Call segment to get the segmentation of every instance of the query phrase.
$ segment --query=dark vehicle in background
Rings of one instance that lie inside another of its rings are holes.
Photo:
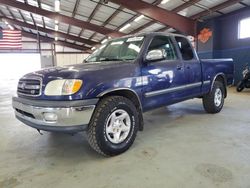
[[[250,69],[248,64],[247,63],[243,71],[242,72],[243,79],[237,84],[237,86],[236,90],[239,92],[243,91],[244,88],[250,88]]]
[[[227,96],[227,86],[233,83],[234,66],[232,59],[222,59],[200,60],[188,39],[181,35],[161,33],[145,33],[111,40],[104,44],[86,59],[85,63],[66,67],[54,67],[30,73],[21,78],[18,85],[17,96],[13,98],[13,106],[17,119],[38,130],[71,133],[82,131],[87,131],[88,141],[92,148],[101,154],[108,156],[117,155],[124,152],[133,144],[138,130],[143,131],[143,113],[149,110],[195,98],[202,98],[204,109],[209,113],[219,113],[223,107],[224,100]]]

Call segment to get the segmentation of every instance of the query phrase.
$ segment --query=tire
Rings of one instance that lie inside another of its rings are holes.
[[[203,106],[206,112],[209,113],[213,114],[218,113],[222,110],[224,104],[225,92],[225,88],[223,83],[218,81],[215,81],[212,88],[211,92],[203,97]]]
[[[244,82],[242,81],[240,81],[237,85],[236,91],[239,92],[243,91],[244,87]]]
[[[120,96],[110,96],[105,98],[104,98],[99,102],[91,119],[87,132],[88,141],[91,147],[96,151],[101,154],[105,156],[113,156],[118,155],[128,150],[135,140],[139,125],[139,118],[137,110],[134,104],[128,99],[124,97]]]

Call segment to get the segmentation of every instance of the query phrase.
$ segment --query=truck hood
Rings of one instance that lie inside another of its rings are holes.
[[[133,87],[134,84],[137,84],[136,88],[141,86],[136,83],[141,83],[139,78],[141,74],[140,67],[137,62],[127,61],[129,62],[114,61],[112,62],[100,62],[80,64],[62,67],[56,67],[48,68],[35,72],[25,75],[25,77],[38,77],[42,78],[42,95],[37,98],[44,100],[78,100],[82,99],[95,98],[99,93],[112,88],[116,88]],[[46,96],[43,91],[44,91],[47,84],[51,81],[58,79],[79,79],[83,81],[83,87],[76,94],[68,96]]]
[[[111,70],[115,70],[119,72],[121,72],[117,70],[122,70],[126,69],[132,65],[134,66],[134,63],[132,62],[108,61],[110,62],[103,62],[85,63],[72,65],[60,67],[56,67],[46,68],[39,71],[34,72],[27,75],[26,76],[32,75],[36,75],[43,78],[44,79],[48,80],[59,79],[80,79],[85,75],[90,75],[97,74],[100,72],[104,73],[108,71],[104,71],[109,69]]]

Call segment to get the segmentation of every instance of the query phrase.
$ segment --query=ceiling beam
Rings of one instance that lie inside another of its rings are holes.
[[[74,25],[78,27],[87,29],[98,32],[99,33],[113,37],[119,37],[124,35],[123,33],[116,31],[103,27],[84,21],[82,21],[78,19],[67,16],[54,12],[39,8],[34,6],[28,5],[25,4],[17,1],[11,0],[0,0],[0,3],[5,5],[10,6],[33,13],[46,17],[47,17],[53,20],[58,20],[59,22],[63,22],[68,24],[70,25]]]
[[[249,5],[245,4],[247,3],[241,2],[240,3],[240,4],[246,7],[249,7]]]
[[[80,0],[77,0],[74,7],[72,14],[73,19],[74,18],[76,14],[77,10],[79,6]],[[71,25],[69,25],[67,32],[67,34],[69,34],[71,27]]]
[[[151,4],[158,5],[163,1],[161,0],[157,0],[155,1]]]
[[[38,6],[40,9],[41,7],[41,0],[37,0]],[[42,18],[42,22],[44,29],[45,27],[45,21],[43,16]],[[20,11],[20,10],[19,9],[19,11]]]
[[[49,34],[63,38],[68,39],[86,44],[91,45],[91,46],[99,44],[100,43],[94,42],[96,41],[91,41],[83,38],[72,35],[67,34],[59,31],[55,31],[51,29],[42,27],[37,25],[38,26],[36,26],[32,24],[27,23],[13,19],[5,17],[0,17],[3,19],[7,21],[11,24],[20,26],[21,27],[25,27],[30,29],[37,30],[43,32],[47,34]]]
[[[135,15],[131,18],[119,26],[117,30],[121,29],[123,27],[127,24],[131,22],[136,19],[136,17],[140,16],[140,14],[137,14]],[[158,5],[160,4],[162,0],[157,0],[152,3],[152,4],[157,6]],[[121,5],[120,7],[122,7]],[[138,29],[139,31],[139,28]]]
[[[30,13],[30,16],[34,25],[36,25],[36,23],[32,13]],[[24,2],[27,6],[28,2],[27,0],[24,0]],[[22,14],[20,10],[18,10],[20,14]],[[16,19],[15,16],[14,19]],[[25,19],[24,18],[24,20],[25,20]]]
[[[191,15],[191,19],[197,20],[198,19],[208,15],[212,13],[213,12],[215,12],[228,7],[241,2],[243,0],[229,0],[225,2],[213,7],[208,10],[206,10],[192,16]]]
[[[177,13],[195,4],[201,1],[202,0],[190,0],[177,7],[170,11]]]
[[[109,0],[112,2],[120,5],[136,12],[144,15],[161,23],[167,25],[174,28],[179,31],[186,34],[193,35],[195,34],[195,29],[196,23],[195,21],[185,17],[172,12],[164,9],[145,2],[140,0],[135,0],[131,1],[125,0]]]
[[[134,34],[138,33],[142,30],[153,25],[155,22],[156,21],[151,21],[147,23],[136,29],[129,33],[130,34]]]
[[[115,17],[121,12],[122,8],[122,6],[121,6],[116,9],[118,10],[114,10],[116,11],[108,18],[107,19],[103,24],[103,26],[108,24],[113,18],[114,20],[114,16]]]
[[[119,26],[117,30],[121,29],[123,27],[127,24],[133,21],[136,17],[140,16],[141,15],[137,14],[135,15],[131,18]],[[154,5],[159,5],[160,4],[162,0],[157,0],[152,3]],[[121,5],[120,7],[122,7]]]
[[[170,11],[177,13],[195,4],[196,3],[197,3],[202,0],[191,0],[187,2],[186,2],[181,5],[177,7]],[[148,27],[154,24],[155,23],[154,19],[153,21],[151,21],[144,25],[131,32],[130,34],[134,34],[139,32],[147,27]],[[170,28],[169,26],[165,26],[165,27],[157,31],[161,32],[166,30]],[[161,1],[156,1],[152,4],[156,5],[160,4]]]
[[[90,22],[96,13],[99,9],[101,5],[99,2],[98,2],[94,9],[93,10],[88,18],[87,22]],[[78,35],[79,37],[83,34],[84,30],[84,28],[82,28],[82,29]],[[93,38],[88,39],[90,40]]]
[[[50,43],[52,43],[63,46],[79,50],[83,51],[87,51],[91,49],[88,48],[83,46],[78,45],[63,41],[54,41],[54,39],[49,37],[44,37],[46,36],[39,35],[39,37],[42,41]],[[33,39],[37,39],[37,34],[31,33],[32,32],[22,31],[22,35],[25,37],[31,38]]]
[[[6,7],[12,18],[13,17],[15,20],[15,16],[9,8],[8,6]]]
[[[114,16],[115,17],[121,12],[122,8],[122,6],[121,6],[116,9],[118,10],[114,10],[116,11],[112,14],[111,15],[111,16],[106,19],[106,20],[102,25],[103,27],[107,25],[113,18],[114,20]],[[89,40],[90,40],[95,37],[96,33],[96,32],[92,34],[89,38]]]

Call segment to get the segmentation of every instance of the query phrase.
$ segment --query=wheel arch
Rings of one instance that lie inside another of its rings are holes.
[[[142,131],[144,126],[143,115],[142,116],[143,111],[141,101],[137,93],[133,90],[129,88],[115,88],[117,89],[113,89],[107,90],[99,94],[97,97],[101,99],[108,96],[121,96],[125,97],[133,102],[139,113],[138,114],[139,119],[140,121],[139,126],[139,130]]]
[[[225,99],[227,96],[227,82],[226,75],[223,73],[219,73],[215,75],[212,82],[210,90],[211,92],[215,81],[219,81],[223,83],[225,91]]]

